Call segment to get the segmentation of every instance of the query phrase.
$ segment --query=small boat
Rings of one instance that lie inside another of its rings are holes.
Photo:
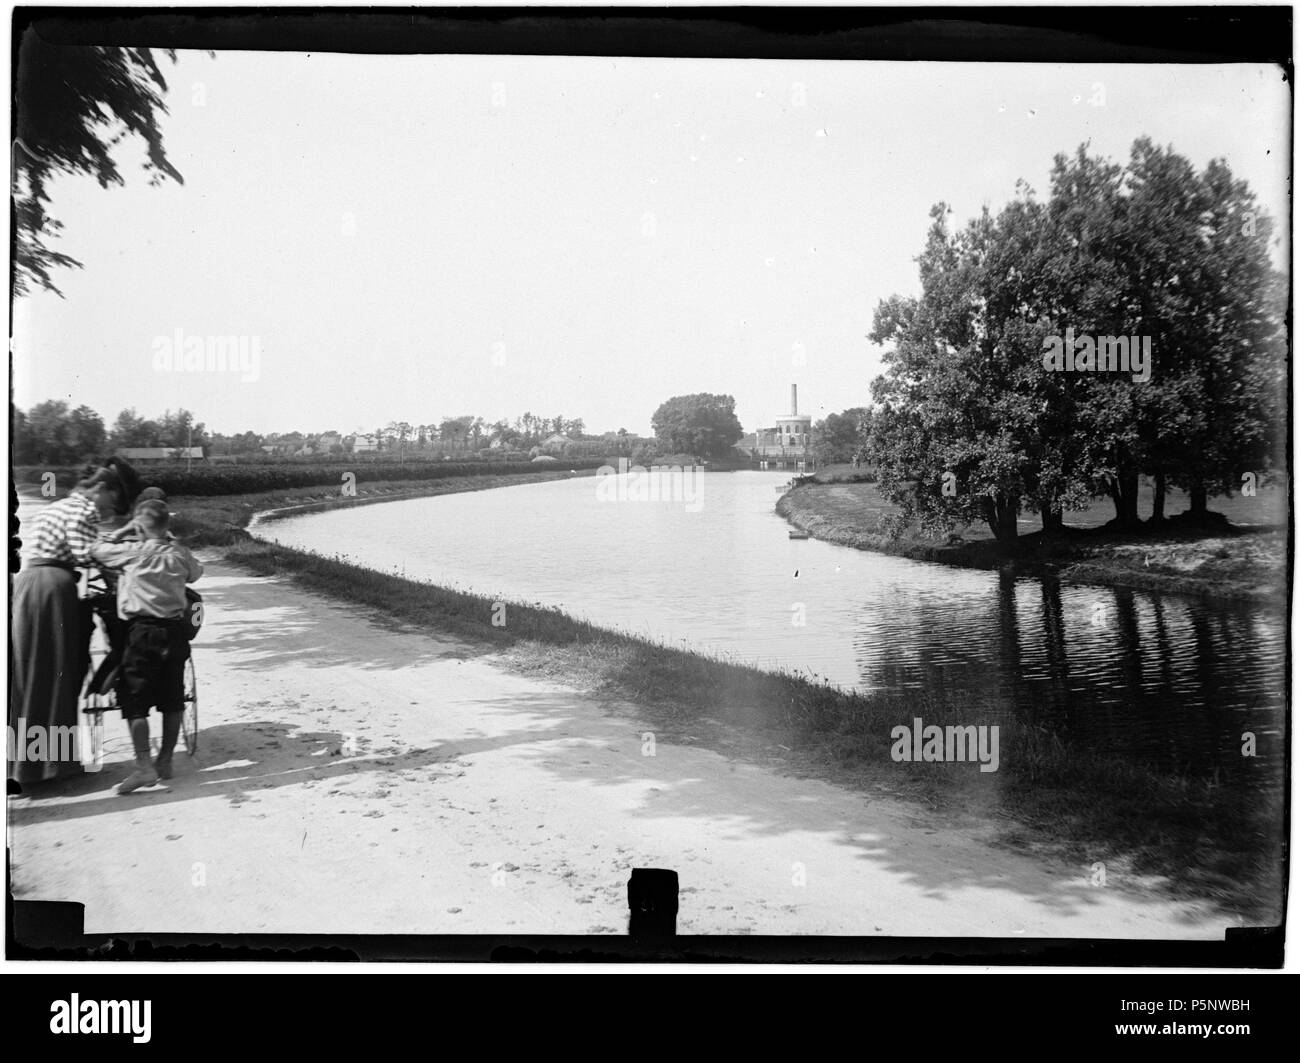
[[[795,530],[790,530],[788,534],[789,539],[796,540],[806,540],[810,538],[809,534],[806,532]]]

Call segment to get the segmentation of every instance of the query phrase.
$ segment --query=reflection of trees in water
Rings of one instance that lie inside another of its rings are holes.
[[[1070,668],[1066,639],[1065,620],[1059,580],[1052,574],[1038,581],[1041,589],[1041,604],[1043,623],[1043,637],[1046,655],[1048,679],[1048,702],[1051,715],[1062,723],[1062,736],[1068,738],[1072,736],[1074,728],[1073,700],[1069,687]]]
[[[1221,778],[1276,776],[1281,752],[1263,744],[1255,763],[1240,757],[1241,731],[1278,729],[1283,708],[1280,623],[1254,609],[1208,605],[1195,600],[1151,595],[1125,588],[1063,588],[1055,577],[1025,581],[1000,572],[990,583],[992,610],[964,599],[956,606],[899,596],[891,606],[888,629],[902,644],[880,653],[880,628],[858,631],[858,667],[864,686],[894,690],[914,690],[961,705],[962,700],[992,702],[1019,720],[1049,722],[1063,739],[1165,768],[1205,774],[1217,768]],[[1099,604],[1105,607],[1104,623],[1092,625]]]
[[[1200,695],[1198,709],[1192,721],[1211,741],[1225,733],[1223,707],[1224,697],[1235,700],[1237,691],[1225,688],[1222,677],[1224,671],[1232,667],[1229,661],[1235,654],[1221,652],[1224,646],[1231,647],[1236,643],[1231,633],[1221,628],[1217,636],[1212,630],[1212,619],[1202,611],[1192,613],[1191,622],[1195,648],[1193,663]],[[1181,733],[1187,734],[1191,727],[1180,728]],[[1192,750],[1184,750],[1188,755],[1191,760]]]
[[[1166,611],[1163,599],[1157,596],[1152,599],[1154,642],[1156,646],[1158,671],[1162,686],[1166,689],[1173,689],[1173,679],[1172,656],[1170,649],[1169,627],[1166,617]]]
[[[996,621],[985,602],[968,596],[955,601],[907,593],[907,588],[888,587],[880,600],[857,612],[857,629],[853,640],[859,684],[863,689],[918,692],[957,704],[974,699],[1003,704],[1010,698],[1015,682],[1009,688],[1001,671],[1001,655],[989,652],[988,637]]]
[[[1025,691],[1021,676],[1021,651],[1020,632],[1016,604],[1016,581],[1008,572],[999,570],[996,589],[999,647],[999,670],[1003,678],[1003,687],[1010,695],[1018,716],[1023,718],[1027,708],[1023,696]]]
[[[1147,637],[1145,646],[1123,644],[1123,707],[1131,717],[1132,742],[1138,752],[1168,768],[1206,774],[1217,770],[1221,778],[1259,778],[1261,765],[1240,758],[1240,738],[1243,719],[1265,722],[1280,711],[1282,682],[1277,629],[1259,625],[1254,611],[1230,607],[1210,607],[1192,600],[1144,596],[1137,599],[1148,619],[1141,627]],[[1269,662],[1253,675],[1245,675],[1240,662],[1250,658]],[[1126,640],[1131,636],[1121,627],[1119,636]]]
[[[1271,667],[1243,684],[1239,662],[1246,655],[1259,653],[1273,661],[1277,652],[1276,635],[1269,633],[1265,647],[1258,646],[1258,627],[1249,611],[1207,606],[1189,599],[1166,599],[1125,588],[1091,589],[1090,593],[1103,597],[1111,621],[1101,626],[1102,641],[1074,640],[1062,629],[1059,641],[1052,630],[1058,607],[1044,593],[1044,635],[1053,692],[1066,689],[1064,730],[1071,738],[1169,769],[1240,775],[1243,769],[1237,724],[1242,713],[1257,697],[1258,684],[1272,681],[1280,691],[1280,670]],[[1101,654],[1101,661],[1070,660],[1070,648]]]
[[[1126,701],[1131,702],[1141,697],[1143,685],[1143,670],[1142,649],[1135,592],[1127,588],[1113,588],[1114,612],[1116,617],[1117,659],[1121,688],[1124,692]]]

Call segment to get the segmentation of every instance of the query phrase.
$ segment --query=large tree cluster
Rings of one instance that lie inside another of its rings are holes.
[[[705,459],[718,459],[728,455],[732,447],[743,435],[743,429],[735,413],[735,397],[706,393],[670,397],[652,414],[651,423],[661,451],[671,454],[688,454]]]
[[[884,299],[876,311],[870,339],[886,347],[885,373],[873,383],[874,413],[865,456],[877,464],[880,487],[900,508],[899,528],[914,520],[932,531],[985,520],[1000,542],[1014,543],[1021,512],[1037,512],[1046,531],[1060,528],[1064,512],[1085,508],[1093,497],[1110,496],[1120,526],[1137,525],[1139,477],[1148,476],[1155,487],[1151,519],[1162,520],[1168,487],[1188,492],[1191,516],[1204,518],[1209,497],[1241,486],[1243,473],[1264,471],[1285,441],[1286,283],[1269,260],[1275,225],[1220,159],[1198,173],[1185,158],[1142,137],[1123,166],[1088,154],[1087,146],[1056,158],[1045,203],[1021,182],[1015,199],[996,214],[987,209],[960,230],[950,228],[951,208],[938,203],[919,263],[921,295]],[[1149,345],[1150,359],[1142,374],[1097,368],[1103,343],[1114,336]],[[1064,372],[1052,357],[1066,341],[1079,345],[1079,364]]]

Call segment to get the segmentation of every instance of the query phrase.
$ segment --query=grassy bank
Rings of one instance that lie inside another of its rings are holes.
[[[1023,520],[1019,548],[1014,559],[1001,549],[985,526],[972,525],[940,540],[912,528],[895,539],[881,531],[881,519],[896,511],[872,483],[839,482],[833,473],[793,488],[777,501],[777,512],[802,531],[824,541],[926,561],[976,568],[1018,567],[1028,574],[1051,567],[1064,581],[1199,595],[1232,600],[1279,600],[1287,585],[1287,499],[1283,488],[1264,487],[1252,498],[1225,498],[1215,505],[1223,521],[1209,530],[1176,519],[1120,533],[1107,526],[1111,513],[1109,504],[1098,503],[1085,512],[1067,514],[1068,525],[1059,536],[1044,537],[1037,529],[1037,518]],[[1170,496],[1168,511],[1176,514],[1185,503],[1177,491]],[[1148,487],[1141,508],[1149,512]]]
[[[604,630],[554,609],[507,602],[504,626],[494,626],[492,599],[418,582],[248,538],[248,518],[261,509],[294,506],[329,508],[568,476],[567,471],[514,477],[482,477],[435,484],[375,484],[359,489],[356,500],[304,490],[224,498],[176,499],[179,529],[193,545],[225,545],[227,559],[258,574],[288,578],[303,588],[361,607],[383,621],[454,635],[517,671],[561,682],[605,700],[611,709],[645,720],[658,740],[696,743],[788,772],[825,778],[860,789],[920,802],[934,814],[981,829],[994,824],[994,841],[1066,860],[1083,874],[1098,860],[1107,865],[1109,886],[1212,900],[1226,913],[1261,920],[1276,913],[1281,822],[1280,786],[1248,795],[1193,776],[1164,774],[1122,757],[1102,756],[1062,744],[1050,732],[999,716],[991,705],[904,695],[854,695],[794,675],[770,673]],[[891,758],[892,729],[919,716],[929,725],[1000,726],[1000,764],[997,773],[981,773],[975,763],[898,763]]]
[[[177,496],[170,501],[176,513],[172,528],[190,548],[228,546],[249,540],[248,525],[255,515],[271,511],[270,516],[316,512],[336,508],[488,489],[521,484],[573,478],[567,469],[509,474],[498,473],[420,481],[398,480],[355,483],[355,495],[343,495],[341,487],[322,488],[314,486],[221,496]],[[594,475],[594,471],[584,471],[575,475]]]

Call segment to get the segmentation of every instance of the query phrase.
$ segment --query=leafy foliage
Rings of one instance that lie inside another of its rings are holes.
[[[661,404],[652,416],[651,423],[661,450],[692,455],[701,458],[723,458],[743,435],[743,429],[735,413],[735,401],[733,396],[699,393],[673,397]]]
[[[814,425],[811,432],[818,461],[824,464],[847,462],[853,460],[865,442],[869,428],[871,410],[865,407],[853,407],[839,413],[832,413]]]
[[[17,56],[15,124],[11,177],[14,202],[14,293],[22,296],[37,286],[61,295],[51,276],[54,269],[81,266],[75,258],[51,248],[48,242],[59,235],[61,224],[47,212],[49,183],[55,173],[92,175],[102,187],[125,183],[111,152],[128,136],[139,136],[146,143],[148,180],[155,185],[168,178],[183,184],[181,174],[167,158],[159,126],[167,84],[151,49],[50,45],[31,29],[22,37]],[[164,52],[174,62],[175,51]]]
[[[1100,493],[1111,495],[1119,524],[1136,523],[1139,475],[1155,478],[1154,516],[1161,517],[1166,484],[1187,489],[1193,513],[1204,513],[1206,495],[1240,485],[1241,472],[1266,468],[1284,426],[1285,285],[1268,258],[1273,225],[1221,159],[1198,174],[1184,158],[1143,138],[1135,142],[1126,167],[1087,155],[1086,145],[1054,160],[1049,201],[1041,204],[1025,184],[996,216],[986,209],[957,233],[948,229],[949,208],[939,203],[919,262],[921,296],[885,299],[877,307],[870,339],[886,346],[886,372],[872,384],[876,406],[865,456],[879,465],[879,484],[901,511],[896,528],[914,521],[935,532],[983,519],[1004,546],[1016,542],[1018,513],[1037,510],[1047,529]],[[1130,372],[1051,372],[1042,357],[1047,343],[1073,336],[1146,338],[1152,349],[1149,380]]]
[[[38,404],[25,414],[17,409],[12,411],[13,437],[13,460],[19,464],[37,464],[58,465],[84,462],[99,455],[105,446],[106,434],[102,420],[96,412],[84,405],[70,411],[67,402],[53,400]]]

